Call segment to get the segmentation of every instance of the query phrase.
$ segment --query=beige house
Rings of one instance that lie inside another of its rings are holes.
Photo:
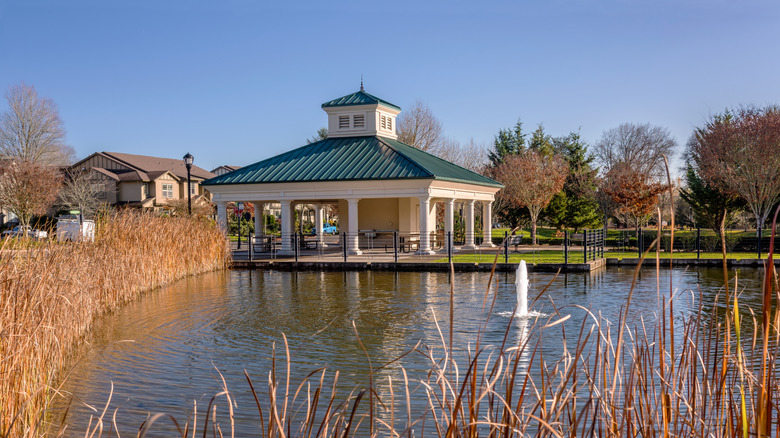
[[[217,176],[223,175],[223,174],[231,172],[240,168],[242,166],[237,166],[223,165],[211,170],[211,174],[212,173]]]
[[[91,171],[96,180],[102,184],[103,190],[99,196],[109,205],[159,209],[165,208],[171,201],[187,198],[187,171],[182,159],[172,159],[113,152],[97,152],[71,166],[71,171]],[[190,178],[191,184],[189,188],[193,203],[203,200],[210,200],[211,195],[201,187],[201,182],[216,175],[199,167],[192,165]]]
[[[225,227],[227,202],[246,201],[261,205],[279,203],[281,207],[282,253],[291,252],[295,205],[315,205],[317,236],[322,237],[323,206],[329,204],[338,206],[340,232],[347,233],[347,249],[350,254],[361,254],[360,240],[382,233],[400,233],[415,238],[414,249],[420,254],[430,254],[434,249],[432,243],[436,237],[436,204],[444,204],[443,233],[454,231],[454,206],[456,201],[465,204],[465,249],[476,248],[475,238],[478,233],[484,237],[484,246],[491,246],[491,209],[495,194],[502,186],[497,182],[398,141],[396,130],[396,118],[402,109],[367,93],[361,87],[361,91],[321,104],[328,117],[328,134],[327,138],[205,181],[204,186],[214,194],[219,223]],[[482,209],[483,230],[475,230],[477,205]],[[256,233],[261,234],[262,223],[256,222]]]

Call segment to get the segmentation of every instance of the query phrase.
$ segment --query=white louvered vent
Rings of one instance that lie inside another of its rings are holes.
[[[353,127],[356,128],[361,128],[365,126],[365,116],[363,115],[354,115],[353,118]]]
[[[339,129],[349,128],[350,127],[349,122],[349,116],[339,116]]]

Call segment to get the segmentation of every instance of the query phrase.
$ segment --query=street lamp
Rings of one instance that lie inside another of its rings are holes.
[[[188,214],[191,215],[191,169],[194,159],[194,157],[188,152],[183,158],[187,171],[187,189],[188,209]]]

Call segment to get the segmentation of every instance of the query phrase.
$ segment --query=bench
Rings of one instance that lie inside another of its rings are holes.
[[[252,245],[253,245],[253,250],[255,253],[266,252],[275,252],[276,247],[275,243],[271,237],[265,236],[267,237],[254,237]]]
[[[317,240],[307,240],[303,239],[300,241],[300,245],[301,249],[317,249],[318,247],[319,241]]]
[[[517,234],[519,235],[510,235],[508,238],[508,245],[510,245],[514,246],[514,251],[512,252],[519,252],[518,246],[519,247],[522,243],[522,234]]]

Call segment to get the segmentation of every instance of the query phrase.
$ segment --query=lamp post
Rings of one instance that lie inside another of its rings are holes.
[[[188,209],[188,214],[191,215],[191,169],[194,159],[194,157],[188,152],[183,158],[187,171],[187,186],[186,191],[187,189]]]

